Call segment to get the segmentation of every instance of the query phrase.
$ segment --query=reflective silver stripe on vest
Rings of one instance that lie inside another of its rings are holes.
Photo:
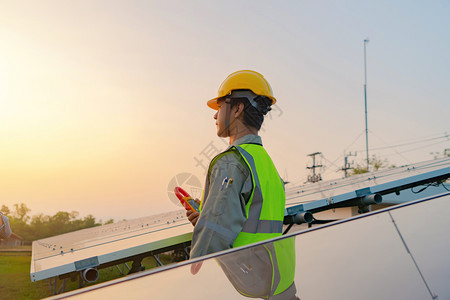
[[[278,264],[278,259],[276,251],[274,245],[274,243],[269,243],[265,245],[264,245],[271,254],[271,259],[273,266],[272,284],[270,293],[270,297],[274,295],[278,286],[281,281],[281,276]]]
[[[277,233],[282,232],[283,226],[283,222],[278,220],[259,220],[258,224],[257,233]]]
[[[247,221],[245,223],[243,227],[242,232],[253,233],[258,233],[258,223],[261,214],[263,202],[263,198],[260,186],[260,184],[254,161],[253,156],[249,154],[246,150],[239,146],[236,146],[236,148],[247,161],[251,169],[251,173],[253,177],[255,185],[254,190],[252,203],[250,205],[249,212],[247,217]]]
[[[245,150],[241,146],[236,146],[236,148],[247,161],[251,169],[252,176],[254,176],[255,187],[254,188],[253,199],[249,209],[248,217],[243,227],[242,232],[251,233],[282,233],[282,221],[274,220],[260,220],[261,213],[263,204],[263,198],[261,190],[260,184],[253,157]]]

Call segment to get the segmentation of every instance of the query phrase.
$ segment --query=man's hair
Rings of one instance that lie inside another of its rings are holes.
[[[231,109],[240,103],[244,103],[244,112],[243,123],[247,126],[255,128],[259,131],[264,120],[264,115],[266,115],[271,109],[270,105],[272,104],[272,100],[267,97],[259,95],[252,99],[257,105],[257,107],[253,106],[250,102],[247,97],[235,97],[231,96]]]

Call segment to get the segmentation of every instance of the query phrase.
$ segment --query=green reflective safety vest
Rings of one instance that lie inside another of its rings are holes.
[[[270,157],[265,150],[260,144],[240,144],[242,145],[233,146],[216,156],[211,162],[209,168],[202,200],[207,198],[209,191],[210,174],[214,165],[218,159],[232,151],[239,153],[250,171],[253,186],[250,198],[246,205],[246,221],[241,231],[234,242],[233,247],[237,247],[268,239],[282,235],[282,230],[285,206],[285,199],[284,184],[277,171]]]

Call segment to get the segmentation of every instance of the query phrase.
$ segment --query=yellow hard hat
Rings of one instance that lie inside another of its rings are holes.
[[[250,90],[257,95],[265,96],[272,100],[272,105],[276,103],[276,99],[274,98],[272,89],[266,79],[261,74],[254,71],[248,70],[242,70],[233,73],[228,76],[223,82],[219,88],[217,97],[210,100],[207,103],[208,106],[213,109],[218,110],[219,108],[217,101],[220,98],[225,96],[230,95],[233,90],[239,90],[246,89]]]

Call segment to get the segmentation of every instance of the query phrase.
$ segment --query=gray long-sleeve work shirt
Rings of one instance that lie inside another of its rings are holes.
[[[241,231],[246,220],[246,205],[250,198],[252,190],[252,182],[250,170],[240,155],[237,151],[230,151],[215,162],[210,174],[210,179],[209,192],[207,198],[203,199],[202,210],[200,217],[194,229],[192,241],[191,258],[197,257],[227,249],[232,248],[235,240]],[[233,143],[230,147],[249,143],[263,145],[260,136],[254,135],[246,135]]]

